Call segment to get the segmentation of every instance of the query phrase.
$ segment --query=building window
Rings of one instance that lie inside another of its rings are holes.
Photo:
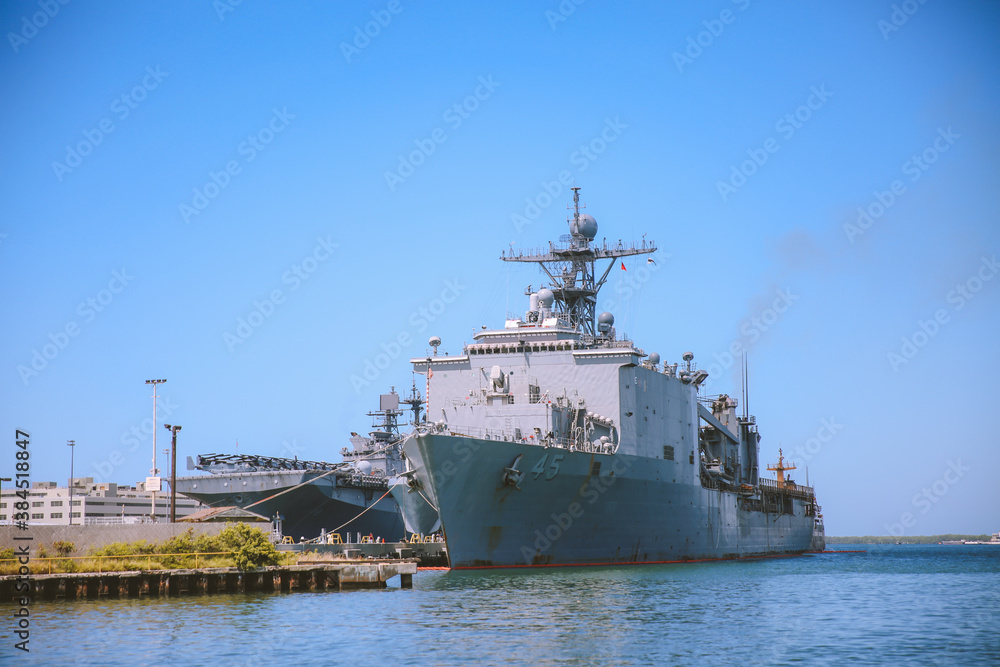
[[[33,520],[38,519],[44,519],[44,513],[34,513],[30,516]]]
[[[70,515],[71,518],[78,518],[80,517],[80,513],[78,512],[72,512]]]
[[[82,501],[76,500],[72,501],[71,502],[71,506],[77,507],[75,506],[80,506],[81,502]]]
[[[3,509],[7,508],[7,503],[5,502],[0,502],[0,508],[4,508]]]
[[[35,501],[33,502],[32,503],[32,507],[42,507],[44,506],[44,502],[40,501]]]
[[[50,513],[50,518],[55,519],[60,519],[64,516],[61,512],[57,512],[55,513]]]
[[[63,505],[63,501],[51,501],[50,506],[53,507],[60,507]]]
[[[7,520],[7,515],[3,514],[0,514],[0,521]]]

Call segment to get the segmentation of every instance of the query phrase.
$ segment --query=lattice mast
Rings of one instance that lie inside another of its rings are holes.
[[[559,245],[549,242],[549,253],[514,252],[502,253],[502,261],[537,263],[552,282],[549,287],[555,297],[555,310],[566,318],[575,327],[583,333],[595,336],[597,331],[596,313],[597,295],[615,264],[615,260],[629,256],[653,253],[657,249],[654,242],[643,240],[641,244],[623,244],[620,239],[615,246],[608,246],[605,239],[600,246],[593,241],[597,232],[597,223],[593,216],[582,214],[578,187],[573,187],[573,216],[567,219],[571,233],[561,236]],[[597,276],[597,262],[611,259],[598,280]]]

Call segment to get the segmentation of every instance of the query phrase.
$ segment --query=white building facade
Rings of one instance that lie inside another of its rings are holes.
[[[128,524],[170,521],[170,491],[160,491],[155,494],[155,514],[152,513],[150,492],[145,491],[141,482],[133,487],[109,483],[95,483],[92,477],[72,479],[72,499],[69,486],[60,488],[55,482],[35,482],[29,491],[28,524],[59,525],[81,525]],[[14,504],[23,499],[16,495],[17,489],[5,485],[0,492],[0,523],[11,523],[15,514],[19,511]],[[176,516],[178,520],[203,508],[203,504],[178,494],[176,501]]]

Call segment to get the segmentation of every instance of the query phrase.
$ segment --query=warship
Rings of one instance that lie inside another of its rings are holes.
[[[529,306],[523,317],[508,315],[502,329],[479,330],[459,354],[439,355],[440,337],[430,338],[428,356],[410,359],[415,372],[426,377],[427,418],[403,440],[411,486],[439,513],[452,569],[645,563],[764,557],[824,549],[823,518],[811,487],[798,485],[784,474],[794,468],[779,457],[774,481],[760,476],[758,425],[746,408],[746,384],[743,388],[743,411],[730,395],[700,395],[708,373],[695,365],[693,353],[683,352],[682,363],[669,363],[616,333],[612,313],[597,313],[597,294],[621,258],[654,253],[656,244],[596,243],[596,218],[580,211],[579,188],[574,187],[569,232],[542,251],[503,251],[501,261],[539,264],[550,286],[525,290]]]
[[[381,537],[388,541],[404,539],[404,526],[398,505],[389,492],[390,480],[404,472],[398,419],[405,411],[399,407],[408,403],[417,418],[422,401],[418,393],[402,401],[393,388],[390,393],[381,395],[379,410],[367,413],[373,420],[372,429],[367,437],[352,431],[350,439],[351,447],[340,450],[344,461],[335,463],[263,456],[207,454],[188,459],[188,468],[211,473],[176,478],[177,492],[212,507],[236,506],[266,517],[280,520],[281,532],[293,537],[314,538],[322,533],[343,531]]]

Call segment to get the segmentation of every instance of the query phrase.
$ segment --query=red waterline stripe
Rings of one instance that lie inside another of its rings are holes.
[[[527,565],[466,566],[454,567],[450,569],[458,570],[504,569],[571,567],[598,567],[632,565],[672,564],[748,560],[754,560],[778,558],[790,558],[805,555],[800,553],[793,554],[783,554],[759,556],[751,556],[731,558],[719,558],[676,560],[648,561],[588,563],[547,564]]]

